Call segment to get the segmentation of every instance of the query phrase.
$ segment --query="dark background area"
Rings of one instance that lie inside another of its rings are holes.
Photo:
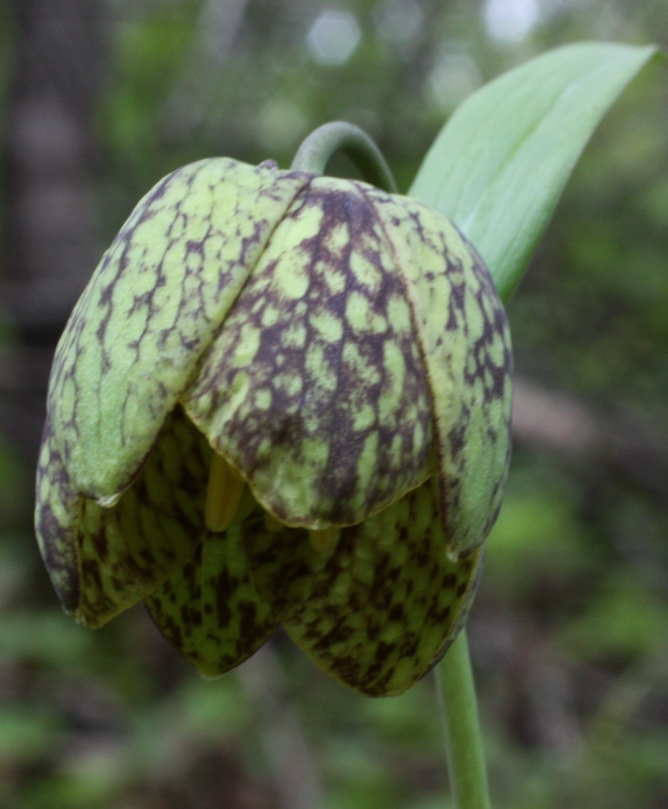
[[[627,0],[332,0],[1,0],[0,16],[0,807],[10,809],[319,809],[433,809],[447,805],[442,745],[431,677],[398,699],[367,700],[328,680],[281,635],[239,670],[208,684],[172,653],[138,606],[94,634],[73,624],[60,610],[37,551],[32,526],[32,482],[51,356],[67,315],[103,252],[139,198],[165,173],[204,156],[227,155],[254,163],[270,157],[287,167],[301,139],[317,124],[344,118],[362,126],[379,142],[405,191],[437,131],[457,104],[484,82],[548,48],[582,39],[668,43],[668,4]],[[490,540],[485,574],[469,626],[496,809],[668,809],[668,76],[665,65],[653,64],[632,84],[589,144],[519,292],[509,305],[517,369],[513,464],[505,507]],[[350,174],[343,158],[333,169]]]

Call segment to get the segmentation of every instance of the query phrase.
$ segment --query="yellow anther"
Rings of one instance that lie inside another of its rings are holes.
[[[215,532],[222,532],[228,528],[236,513],[243,493],[245,484],[239,473],[230,466],[221,456],[214,452],[210,466],[205,506],[205,522],[208,529]]]
[[[268,512],[265,512],[264,517],[264,526],[267,531],[272,532],[278,532],[286,526]]]
[[[338,535],[338,529],[334,526],[330,526],[321,530],[309,530],[309,538],[312,548],[317,551],[324,553],[329,551],[335,543]]]

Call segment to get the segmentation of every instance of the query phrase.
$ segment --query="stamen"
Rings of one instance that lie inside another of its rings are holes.
[[[245,484],[239,473],[230,466],[218,453],[214,452],[210,466],[205,506],[205,522],[208,529],[214,532],[222,532],[228,528],[236,513],[244,490]]]
[[[264,518],[264,526],[267,531],[272,532],[278,532],[286,526],[282,523],[271,514],[265,511]]]
[[[321,530],[309,530],[309,538],[311,546],[315,551],[323,553],[328,552],[332,548],[336,541],[338,534],[338,529],[334,526],[330,526]]]

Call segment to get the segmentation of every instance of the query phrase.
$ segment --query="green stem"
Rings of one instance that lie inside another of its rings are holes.
[[[490,809],[485,761],[479,726],[476,696],[465,630],[462,630],[435,671],[438,692],[442,703],[450,785],[458,809]]]
[[[293,170],[309,171],[322,176],[331,157],[338,151],[347,155],[360,171],[364,180],[375,186],[391,193],[396,193],[396,185],[389,167],[379,149],[370,137],[355,125],[338,121],[325,124],[316,129],[303,141],[296,154],[291,166]]]

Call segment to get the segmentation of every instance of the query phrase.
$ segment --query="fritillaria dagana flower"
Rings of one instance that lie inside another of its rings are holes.
[[[344,683],[368,695],[399,694],[421,677],[442,655],[462,626],[480,571],[483,544],[499,510],[508,459],[511,355],[505,316],[488,273],[477,253],[450,222],[415,199],[389,194],[362,183],[216,158],[189,165],[161,180],[138,205],[103,258],[74,311],[59,344],[53,366],[37,483],[36,527],[42,554],[65,610],[85,626],[98,627],[142,598],[166,638],[203,674],[216,677],[249,657],[281,625],[317,664]]]

